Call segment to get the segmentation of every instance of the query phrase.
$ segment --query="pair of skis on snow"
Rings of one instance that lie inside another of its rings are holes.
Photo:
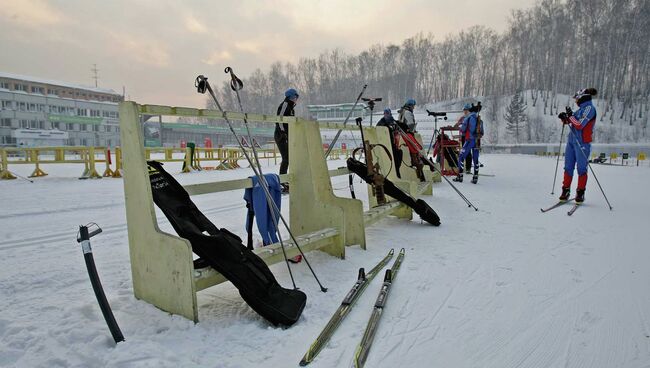
[[[383,259],[366,274],[363,268],[360,268],[358,278],[355,284],[345,297],[339,307],[313,343],[300,362],[300,366],[305,366],[313,361],[314,359],[327,343],[343,320],[348,314],[360,296],[372,280],[384,267],[394,255],[394,249],[391,249]],[[405,250],[403,247],[399,253],[391,268],[386,271],[384,280],[362,339],[355,352],[353,366],[356,368],[363,367],[367,358],[370,349],[392,284],[398,272],[403,259],[405,255]]]
[[[565,201],[559,201],[555,204],[552,206],[545,209],[544,208],[540,209],[542,213],[544,213],[559,207],[565,204],[567,204],[575,200],[575,198],[572,198]],[[580,207],[580,203],[574,203],[572,207],[566,214],[570,216]]]

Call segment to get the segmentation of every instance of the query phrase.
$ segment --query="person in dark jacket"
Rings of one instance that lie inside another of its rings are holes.
[[[288,143],[289,135],[289,128],[287,123],[279,124],[281,123],[276,123],[274,134],[274,138],[281,156],[281,162],[279,172],[280,175],[287,173],[289,165],[289,147]],[[291,88],[285,92],[285,98],[282,103],[278,106],[277,113],[278,116],[295,116],[295,112],[294,109],[297,103],[299,96],[298,92],[295,89]],[[283,192],[288,192],[288,186],[283,182]]]
[[[402,152],[399,146],[399,134],[395,128],[396,122],[392,115],[392,112],[390,108],[386,108],[384,111],[384,116],[378,121],[377,126],[384,126],[388,128],[391,141],[391,146],[394,160],[395,164],[396,174],[398,178],[401,178],[400,172],[400,168],[402,161]]]

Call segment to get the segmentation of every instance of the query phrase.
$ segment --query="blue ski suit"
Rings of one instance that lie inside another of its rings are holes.
[[[459,128],[460,132],[463,136],[469,131],[469,139],[466,140],[460,152],[458,160],[459,163],[463,163],[467,155],[471,152],[474,165],[474,170],[478,172],[479,162],[479,151],[477,145],[477,140],[482,133],[479,126],[476,112],[470,112],[463,120]]]
[[[568,123],[570,131],[565,150],[565,162],[564,166],[565,174],[564,186],[569,188],[575,167],[577,166],[577,172],[579,176],[578,189],[584,189],[586,185],[588,169],[588,161],[591,151],[591,145],[593,134],[593,130],[596,120],[596,110],[591,100],[580,103],[578,110],[573,113],[568,119]]]

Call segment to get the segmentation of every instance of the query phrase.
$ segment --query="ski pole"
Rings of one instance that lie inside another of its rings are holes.
[[[224,114],[224,118],[231,132],[236,139],[240,148],[259,182],[262,184],[261,186],[264,192],[267,202],[274,212],[278,214],[287,228],[286,222],[272,199],[265,179],[262,175],[245,149],[238,134],[235,131],[230,121]],[[210,94],[218,108],[223,114],[224,112],[206,77],[201,75],[197,77],[195,87],[196,85],[198,93],[203,93],[207,90]],[[280,243],[283,254],[294,289],[297,289],[295,282],[286,254],[286,250],[282,241]],[[280,240],[282,239],[278,226],[276,225],[277,232]],[[297,242],[295,243],[299,250],[302,252]],[[275,216],[271,217],[275,220]],[[322,285],[320,290],[323,290]]]
[[[81,244],[87,269],[91,283],[102,313],[111,333],[115,343],[125,341],[124,337],[115,319],[102,287],[100,279],[96,268],[92,251],[89,239],[93,236],[102,232],[102,229],[96,224],[92,223],[85,226],[79,226],[79,231],[77,239],[77,242]],[[89,233],[89,226],[96,225],[97,229]]]
[[[588,158],[582,146],[578,140],[576,134],[575,136],[574,131],[572,127],[570,127],[570,131],[569,134],[572,135],[576,143],[580,149],[580,151],[587,162],[587,164],[590,170],[596,181],[598,186],[606,201],[611,211],[613,208],[608,200],[602,187],[592,167],[589,162]]]
[[[477,211],[479,209],[473,205],[465,195],[460,192],[446,177],[446,176],[436,169],[435,166],[427,157],[423,156],[422,149],[420,153],[421,158],[425,160],[431,168],[439,172],[441,176],[455,191],[465,202],[469,206],[467,207],[471,207]],[[418,146],[417,142],[414,142],[413,139],[404,132],[399,125],[396,125],[397,130],[404,139],[409,141],[414,147]]]
[[[27,181],[31,183],[34,183],[34,181],[18,174],[14,172],[7,170],[6,171],[15,176],[19,178]]]
[[[262,185],[267,203],[274,203],[270,195],[266,182],[258,171],[257,167],[253,162],[245,148],[240,138],[236,133],[230,121],[224,114],[224,118],[230,130],[254,173],[255,176]],[[220,112],[224,112],[206,77],[199,75],[195,81],[195,85],[197,88],[197,92],[203,93],[207,90],[216,104]],[[284,258],[294,289],[297,289],[293,275],[286,255],[286,251],[284,244],[281,240],[282,238],[279,229],[276,224],[276,230],[279,236],[280,243]],[[275,218],[275,215],[270,217]]]
[[[302,250],[297,240],[294,236],[287,222],[281,214],[279,209],[273,200],[268,188],[269,188],[268,184],[264,175],[257,151],[254,144],[251,144],[255,161],[258,167],[259,174],[259,178],[266,193],[267,201],[268,205],[273,209],[274,213],[278,214],[285,226],[290,236],[318,284],[322,292],[326,292],[328,290],[321,283],[303,251]],[[234,73],[231,67],[226,67],[224,71],[227,75],[229,73],[231,77],[231,89],[235,92],[240,109],[241,112],[244,113],[244,123],[249,140],[253,141],[246,115],[244,112],[239,92],[243,87],[243,83]],[[278,233],[278,239],[282,242],[279,226],[277,219],[275,216],[271,216]],[[286,259],[286,252],[285,254],[285,261]]]
[[[557,159],[556,164],[555,172],[552,190],[551,194],[553,195],[554,193],[554,189],[556,184],[557,172],[559,164],[560,154],[561,156],[562,145],[564,133],[565,128],[566,124],[563,124],[562,127],[560,142]]]
[[[361,99],[368,85],[366,84],[365,83],[360,93],[345,119],[343,124],[344,126],[346,125],[356,106]],[[326,161],[333,148],[343,130],[344,129],[339,129],[339,130],[330,144],[325,154]]]

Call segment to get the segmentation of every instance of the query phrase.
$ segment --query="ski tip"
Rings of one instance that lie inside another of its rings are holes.
[[[321,286],[321,292],[326,293],[328,290],[328,288]]]
[[[309,361],[305,358],[304,358],[299,362],[299,366],[303,366],[302,367],[306,366],[311,362]]]
[[[394,248],[391,248],[389,252],[389,255],[393,255],[395,251]]]

